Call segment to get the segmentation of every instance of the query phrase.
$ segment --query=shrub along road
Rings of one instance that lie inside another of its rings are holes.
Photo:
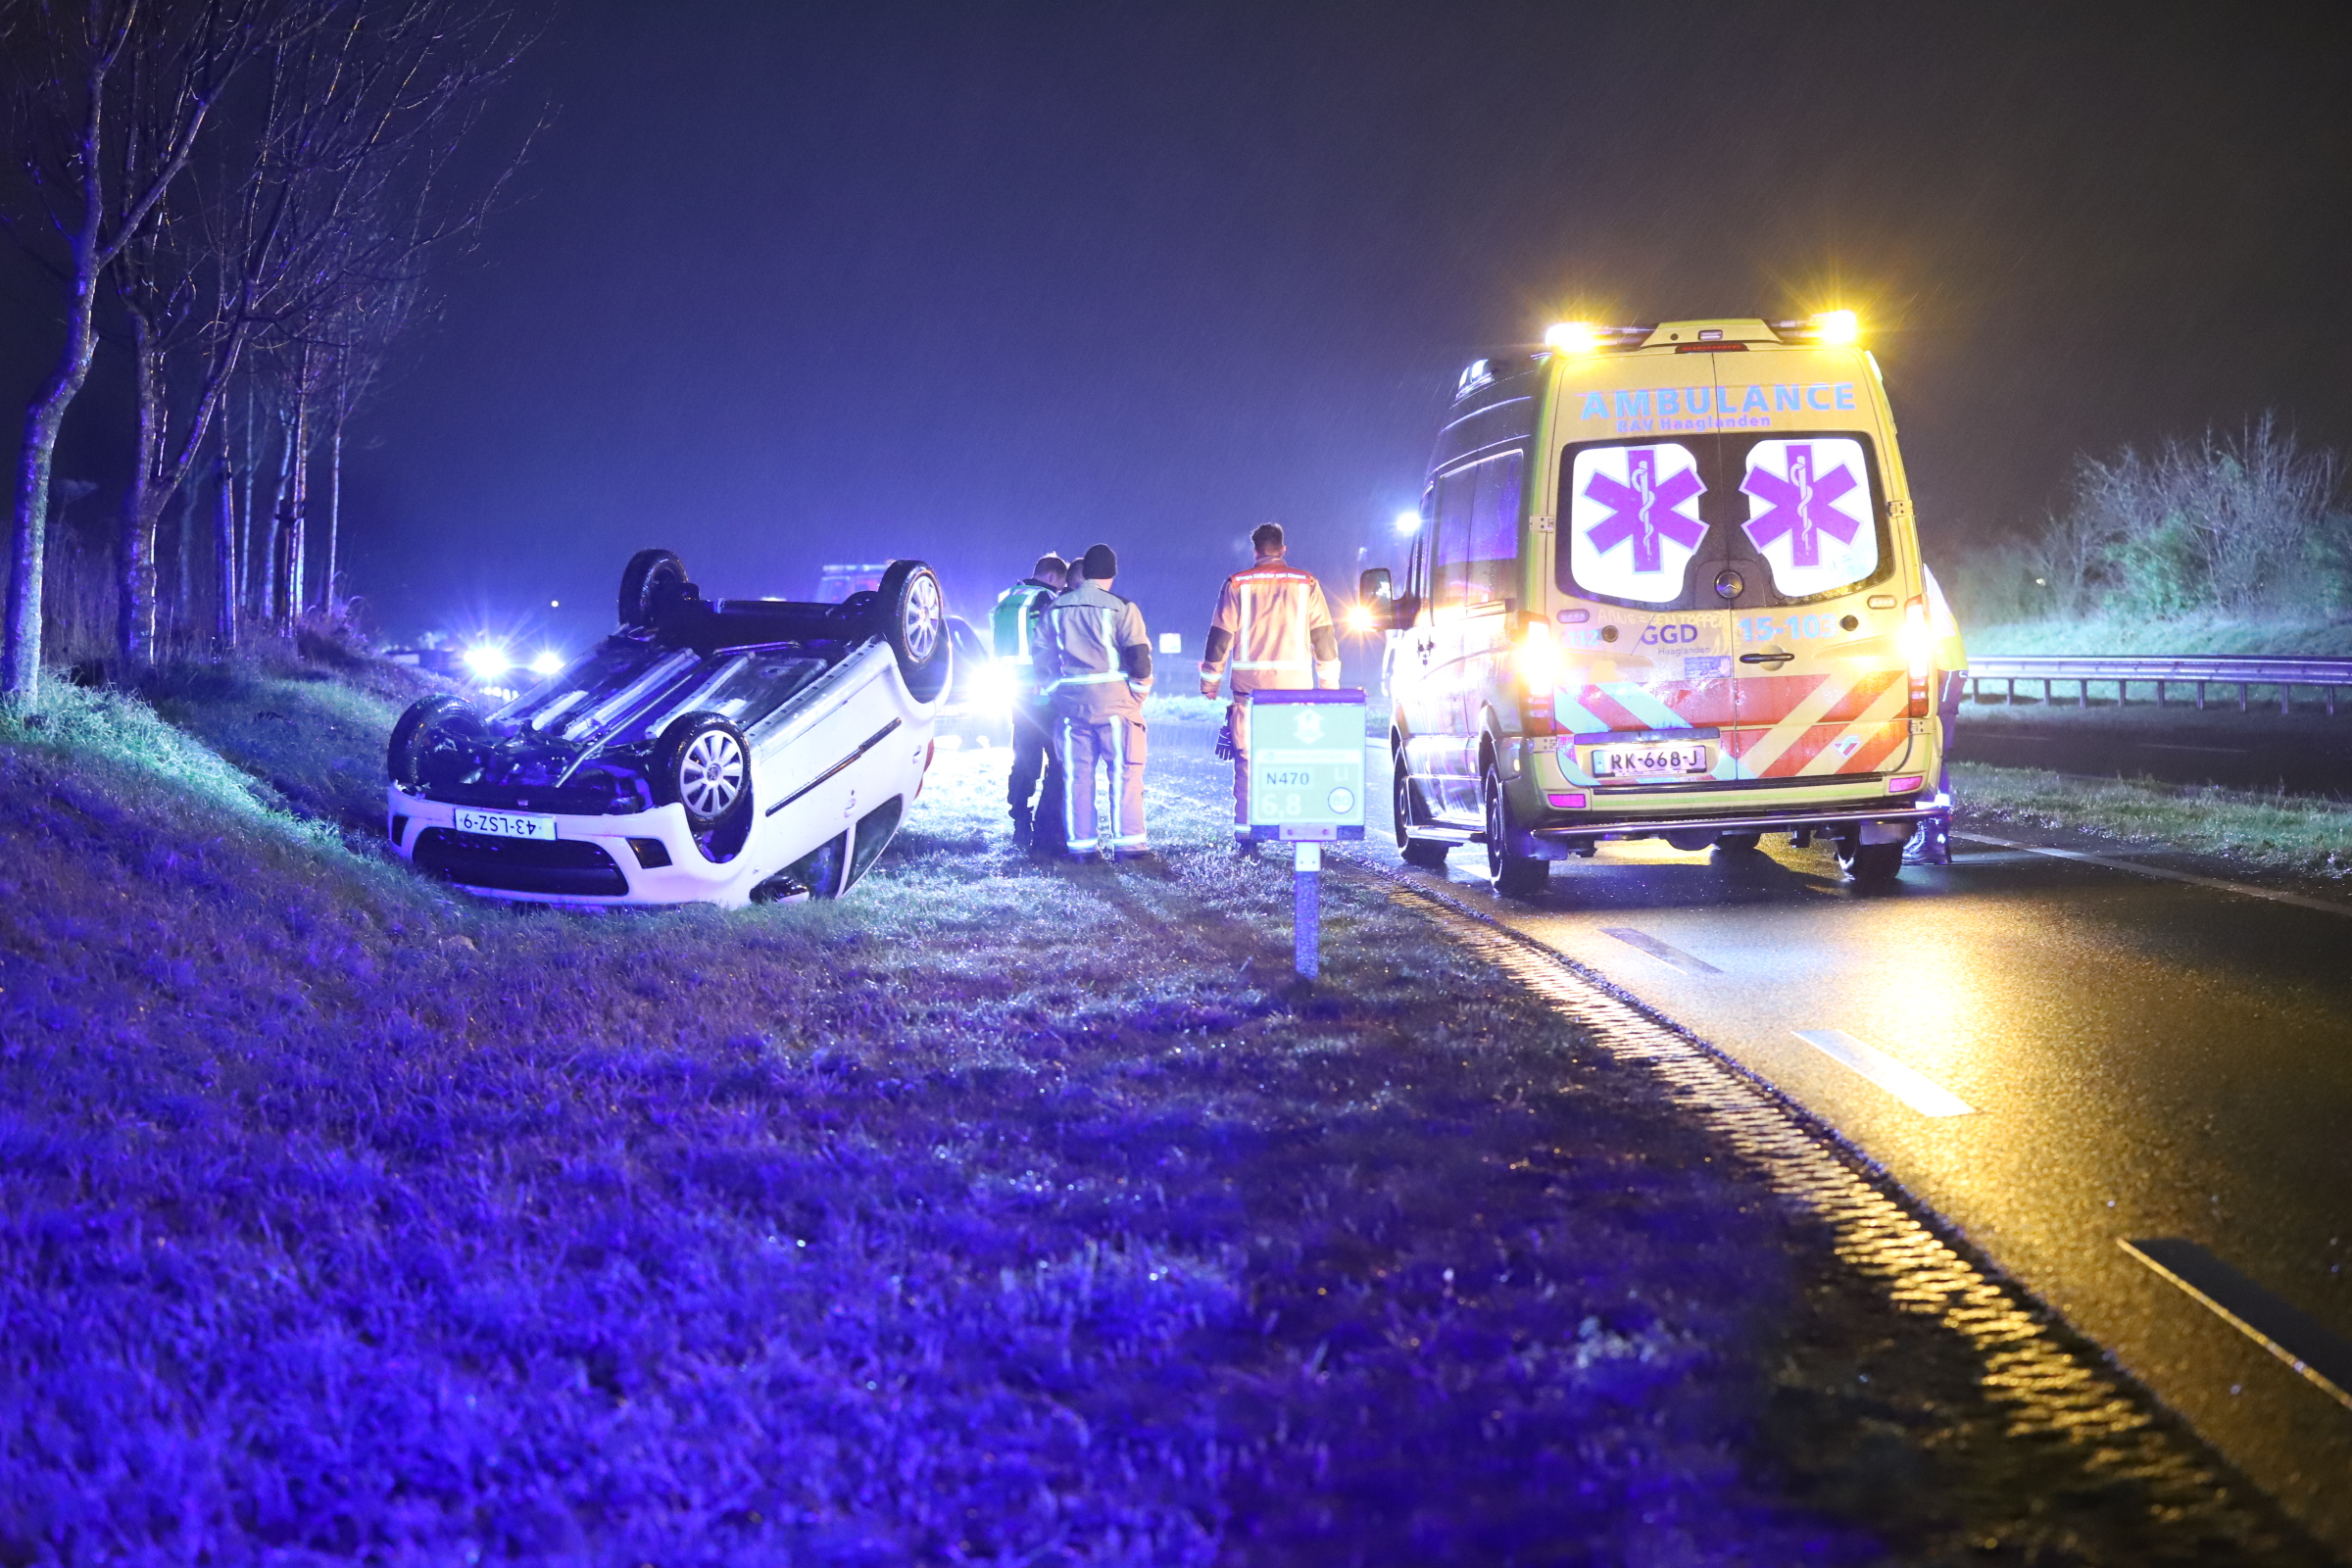
[[[1036,866],[1007,849],[991,756],[945,756],[899,847],[840,905],[583,916],[482,906],[423,885],[373,848],[376,757],[397,702],[282,671],[172,682],[162,708],[65,692],[39,727],[0,719],[0,1560],[520,1562],[2318,1562],[2314,1548],[2155,1415],[2161,1473],[2120,1473],[2063,1431],[2014,1435],[1981,1350],[1838,1261],[1832,1232],[1666,1090],[1382,883],[1342,879],[1329,891],[1325,983],[1289,983],[1286,870],[1233,858],[1201,795],[1154,790],[1160,868]]]

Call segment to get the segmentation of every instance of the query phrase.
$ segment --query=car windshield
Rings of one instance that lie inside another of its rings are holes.
[[[1860,432],[1729,433],[1573,444],[1563,451],[1559,507],[1568,546],[1557,555],[1557,586],[1564,592],[1607,603],[1667,610],[1723,608],[1712,585],[1723,568],[1734,567],[1770,604],[1800,604],[1852,590],[1885,576],[1891,564],[1883,492],[1869,436]]]

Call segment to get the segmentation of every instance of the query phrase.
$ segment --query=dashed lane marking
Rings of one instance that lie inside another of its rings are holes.
[[[1673,968],[1694,974],[1722,974],[1722,969],[1635,928],[1625,927],[1602,928],[1602,933],[1642,953]]]
[[[1937,1117],[1974,1114],[1977,1108],[1928,1078],[1859,1039],[1839,1030],[1794,1030],[1797,1038],[1889,1093],[1922,1114]]]
[[[2352,1348],[2289,1303],[2242,1275],[2198,1245],[2179,1238],[2118,1239],[2118,1247],[2254,1341],[2322,1391],[2352,1408]]]
[[[2312,898],[2307,896],[2074,851],[2000,839],[1977,833],[1953,833],[1955,839],[2081,862],[2151,878],[2171,880],[2340,915],[2352,915],[2352,905]]]

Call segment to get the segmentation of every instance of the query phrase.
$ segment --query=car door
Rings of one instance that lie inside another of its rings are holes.
[[[1475,826],[1484,821],[1477,752],[1482,711],[1508,656],[1510,597],[1516,592],[1519,529],[1527,453],[1516,446],[1461,462],[1438,473],[1434,491],[1432,600],[1429,665],[1430,710],[1436,724],[1426,751],[1431,780],[1424,797],[1445,819]]]

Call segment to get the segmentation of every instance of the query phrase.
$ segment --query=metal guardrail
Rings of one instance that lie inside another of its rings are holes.
[[[2079,707],[2087,707],[2093,683],[2116,685],[2118,706],[2128,703],[2131,685],[2154,685],[2156,706],[2166,706],[2169,687],[2194,686],[2194,707],[2204,710],[2209,686],[2234,687],[2240,711],[2248,710],[2251,687],[2275,688],[2281,714],[2290,711],[2296,688],[2311,688],[2322,694],[2328,714],[2335,714],[2339,691],[2352,689],[2352,659],[2277,658],[2258,656],[2222,656],[2187,658],[2063,656],[1972,657],[1967,673],[1969,698],[1984,702],[1984,682],[2002,682],[2004,699],[2014,699],[2018,682],[2039,683],[2043,702],[2051,702],[2053,684],[2074,684]]]

